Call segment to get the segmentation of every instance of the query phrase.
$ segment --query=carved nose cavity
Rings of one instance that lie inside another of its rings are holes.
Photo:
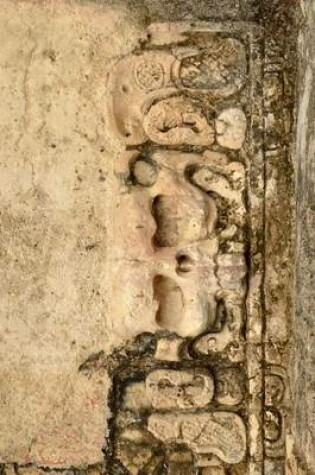
[[[160,328],[174,332],[181,336],[186,336],[182,335],[183,327],[183,322],[182,320],[184,308],[183,292],[177,283],[172,279],[166,276],[156,275],[153,281],[153,288],[154,298],[158,303],[158,309],[156,315],[156,323]]]
[[[177,206],[178,198],[174,196],[157,195],[152,204],[152,214],[156,222],[157,228],[154,238],[154,244],[158,247],[168,247],[177,246],[180,242],[181,238],[179,230],[179,217],[177,211]]]
[[[189,255],[183,254],[178,254],[176,257],[177,265],[176,270],[179,275],[188,273],[192,271],[195,265],[194,261],[193,260]]]
[[[188,196],[164,195],[157,195],[152,204],[152,213],[157,225],[157,230],[154,239],[154,244],[158,247],[174,247],[184,243],[189,243],[198,241],[207,237],[207,225],[208,213],[201,196],[200,201],[192,197]]]

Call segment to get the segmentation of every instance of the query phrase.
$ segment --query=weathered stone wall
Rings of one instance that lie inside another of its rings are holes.
[[[0,159],[1,201],[1,338],[0,351],[1,355],[0,454],[2,461],[60,466],[90,464],[101,461],[107,420],[106,396],[109,383],[105,373],[92,375],[88,378],[78,372],[78,367],[91,353],[106,349],[111,352],[117,342],[125,339],[124,325],[113,330],[113,319],[108,311],[111,298],[108,244],[111,237],[109,233],[112,208],[110,183],[113,152],[104,117],[107,73],[114,58],[132,51],[140,32],[126,9],[73,2],[11,1],[0,1],[1,69],[1,155]]]
[[[1,69],[0,92],[2,98],[0,175],[1,211],[0,257],[2,306],[1,311],[0,458],[8,474],[23,475],[60,469],[75,473],[138,474],[241,475],[297,473],[303,457],[312,465],[312,402],[310,398],[312,353],[311,343],[304,352],[306,328],[311,342],[312,271],[304,272],[311,250],[311,164],[313,140],[306,126],[312,105],[310,88],[312,32],[300,36],[301,100],[297,137],[298,257],[296,309],[299,318],[293,319],[294,209],[293,149],[298,5],[294,0],[200,0],[34,1],[0,0]],[[304,5],[305,24],[311,23],[310,3]]]
[[[301,21],[298,47],[299,57],[299,76],[297,102],[298,113],[297,117],[296,152],[296,223],[297,233],[296,252],[295,323],[293,331],[295,339],[294,368],[294,395],[293,393],[295,419],[294,424],[294,437],[297,457],[301,459],[310,469],[311,473],[315,473],[315,382],[314,374],[315,356],[315,280],[315,193],[315,86],[315,4],[313,0],[301,2]]]

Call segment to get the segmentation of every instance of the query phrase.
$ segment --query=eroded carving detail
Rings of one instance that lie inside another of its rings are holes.
[[[210,36],[207,47],[203,49],[197,48],[196,49],[190,48],[189,51],[180,50],[182,58],[175,63],[173,68],[175,80],[179,87],[206,92],[209,91],[212,95],[226,98],[235,93],[245,84],[246,64],[245,49],[241,42],[233,38],[223,38],[219,36],[213,37]]]
[[[249,96],[260,80],[260,70],[254,59],[259,57],[260,32],[249,26],[213,32],[205,25],[199,30],[186,23],[165,27],[152,24],[149,36],[142,42],[140,50],[118,62],[111,73],[108,115],[112,132],[125,148],[117,167],[117,173],[139,216],[143,215],[137,236],[144,242],[142,258],[150,273],[155,319],[155,332],[134,343],[137,351],[125,349],[108,366],[113,378],[113,415],[110,438],[109,473],[220,475],[244,473],[261,474],[264,453],[262,424],[263,398],[261,285],[263,249],[257,237],[262,227],[263,168],[261,158],[261,122],[257,109],[252,113]],[[272,374],[268,385],[274,389],[265,412],[265,438],[270,447],[281,439],[283,423],[279,408],[280,384]],[[254,58],[249,61],[249,47]]]
[[[284,368],[276,366],[269,366],[265,374],[265,422],[264,420],[266,443],[266,455],[273,458],[278,457],[283,457],[285,454],[284,449],[286,418],[287,409],[289,401],[287,378],[286,372]]]
[[[214,385],[213,378],[208,374],[201,372],[196,372],[165,369],[156,370],[149,374],[146,380],[146,389],[147,395],[150,400],[153,407],[160,410],[197,408],[206,406],[212,401],[214,393]]]
[[[221,411],[212,414],[202,413],[185,415],[181,414],[154,414],[149,417],[148,422],[148,429],[157,439],[162,441],[166,444],[181,443],[185,445],[195,454],[210,455],[214,455],[224,462],[234,464],[243,460],[246,450],[246,436],[244,423],[239,416]]]
[[[172,335],[163,338],[152,335],[150,341],[155,342],[154,347],[139,341],[133,349],[126,349],[127,355],[133,353],[133,362],[130,367],[128,356],[117,365],[117,359],[113,358],[108,367],[116,374],[115,393],[115,417],[113,421],[113,441],[115,466],[113,473],[119,473],[119,467],[125,467],[129,473],[139,474],[146,473],[159,474],[186,473],[205,474],[215,472],[225,474],[227,466],[239,467],[246,458],[247,446],[246,424],[242,414],[246,407],[247,390],[244,380],[245,370],[236,364],[227,365],[221,359],[222,366],[218,368],[216,359],[211,366],[203,360],[191,359],[188,347],[181,349],[181,358],[177,363],[164,361],[162,367],[156,356],[160,341],[165,339],[175,340]],[[185,345],[185,339],[179,339],[180,343]],[[134,355],[138,353],[138,362]]]
[[[148,138],[159,145],[171,145],[175,146],[188,145],[211,146],[214,142],[214,132],[213,125],[209,124],[201,109],[193,100],[180,96],[162,100],[151,106],[143,121],[144,130]]]

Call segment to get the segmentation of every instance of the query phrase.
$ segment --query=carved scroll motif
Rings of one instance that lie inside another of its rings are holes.
[[[202,475],[255,474],[261,473],[263,453],[262,428],[262,361],[260,321],[260,286],[262,253],[255,236],[259,233],[263,182],[261,161],[252,171],[260,145],[253,127],[258,115],[251,116],[250,94],[258,81],[258,71],[248,59],[249,46],[254,51],[258,43],[251,44],[253,32],[245,28],[217,31],[180,24],[166,31],[164,25],[151,25],[149,37],[138,51],[117,62],[109,79],[108,117],[112,133],[126,148],[119,164],[119,175],[139,212],[146,213],[148,227],[142,231],[155,306],[155,333],[144,335],[119,357],[120,364],[114,357],[111,368],[114,395],[109,472],[135,475],[186,474]],[[269,409],[270,426],[266,431],[271,443],[278,435],[278,410],[274,400]]]

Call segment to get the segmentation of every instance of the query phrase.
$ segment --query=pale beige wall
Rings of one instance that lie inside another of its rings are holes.
[[[108,310],[111,297],[109,284],[110,226],[114,180],[112,170],[117,146],[108,138],[105,112],[107,71],[117,57],[131,51],[137,42],[138,30],[127,9],[70,1],[32,1],[0,0],[0,101],[1,105],[0,124],[1,145],[0,158],[0,283],[0,335],[0,399],[0,459],[4,462],[36,462],[43,465],[60,466],[87,464],[102,460],[102,449],[106,433],[106,399],[108,382],[104,373],[97,373],[89,378],[78,372],[79,365],[93,353],[103,350],[111,351],[115,342],[123,341],[129,335],[121,325],[116,336]]]
[[[134,269],[124,267],[125,280],[120,281],[120,266],[111,258],[116,238],[113,233],[116,181],[113,165],[120,146],[109,137],[106,118],[107,73],[117,59],[133,50],[144,27],[138,22],[207,15],[204,1],[198,2],[193,13],[189,10],[189,2],[137,2],[134,10],[125,2],[81,2],[58,0],[36,1],[0,0],[0,93],[1,103],[0,126],[1,141],[0,152],[0,326],[0,461],[65,467],[71,465],[90,464],[101,461],[108,413],[106,399],[109,383],[103,370],[88,377],[77,369],[92,354],[104,350],[108,353],[135,334],[151,328],[151,321],[143,322],[136,328],[122,316],[123,324],[112,311],[112,293],[117,291],[118,299],[125,295]],[[315,449],[313,441],[315,411],[313,402],[314,328],[314,215],[314,117],[315,102],[312,85],[314,78],[314,0],[305,0],[303,6],[305,27],[300,38],[300,102],[298,124],[298,238],[296,296],[296,331],[297,350],[295,390],[295,434],[299,453],[313,463]],[[231,17],[236,13],[222,9]]]

